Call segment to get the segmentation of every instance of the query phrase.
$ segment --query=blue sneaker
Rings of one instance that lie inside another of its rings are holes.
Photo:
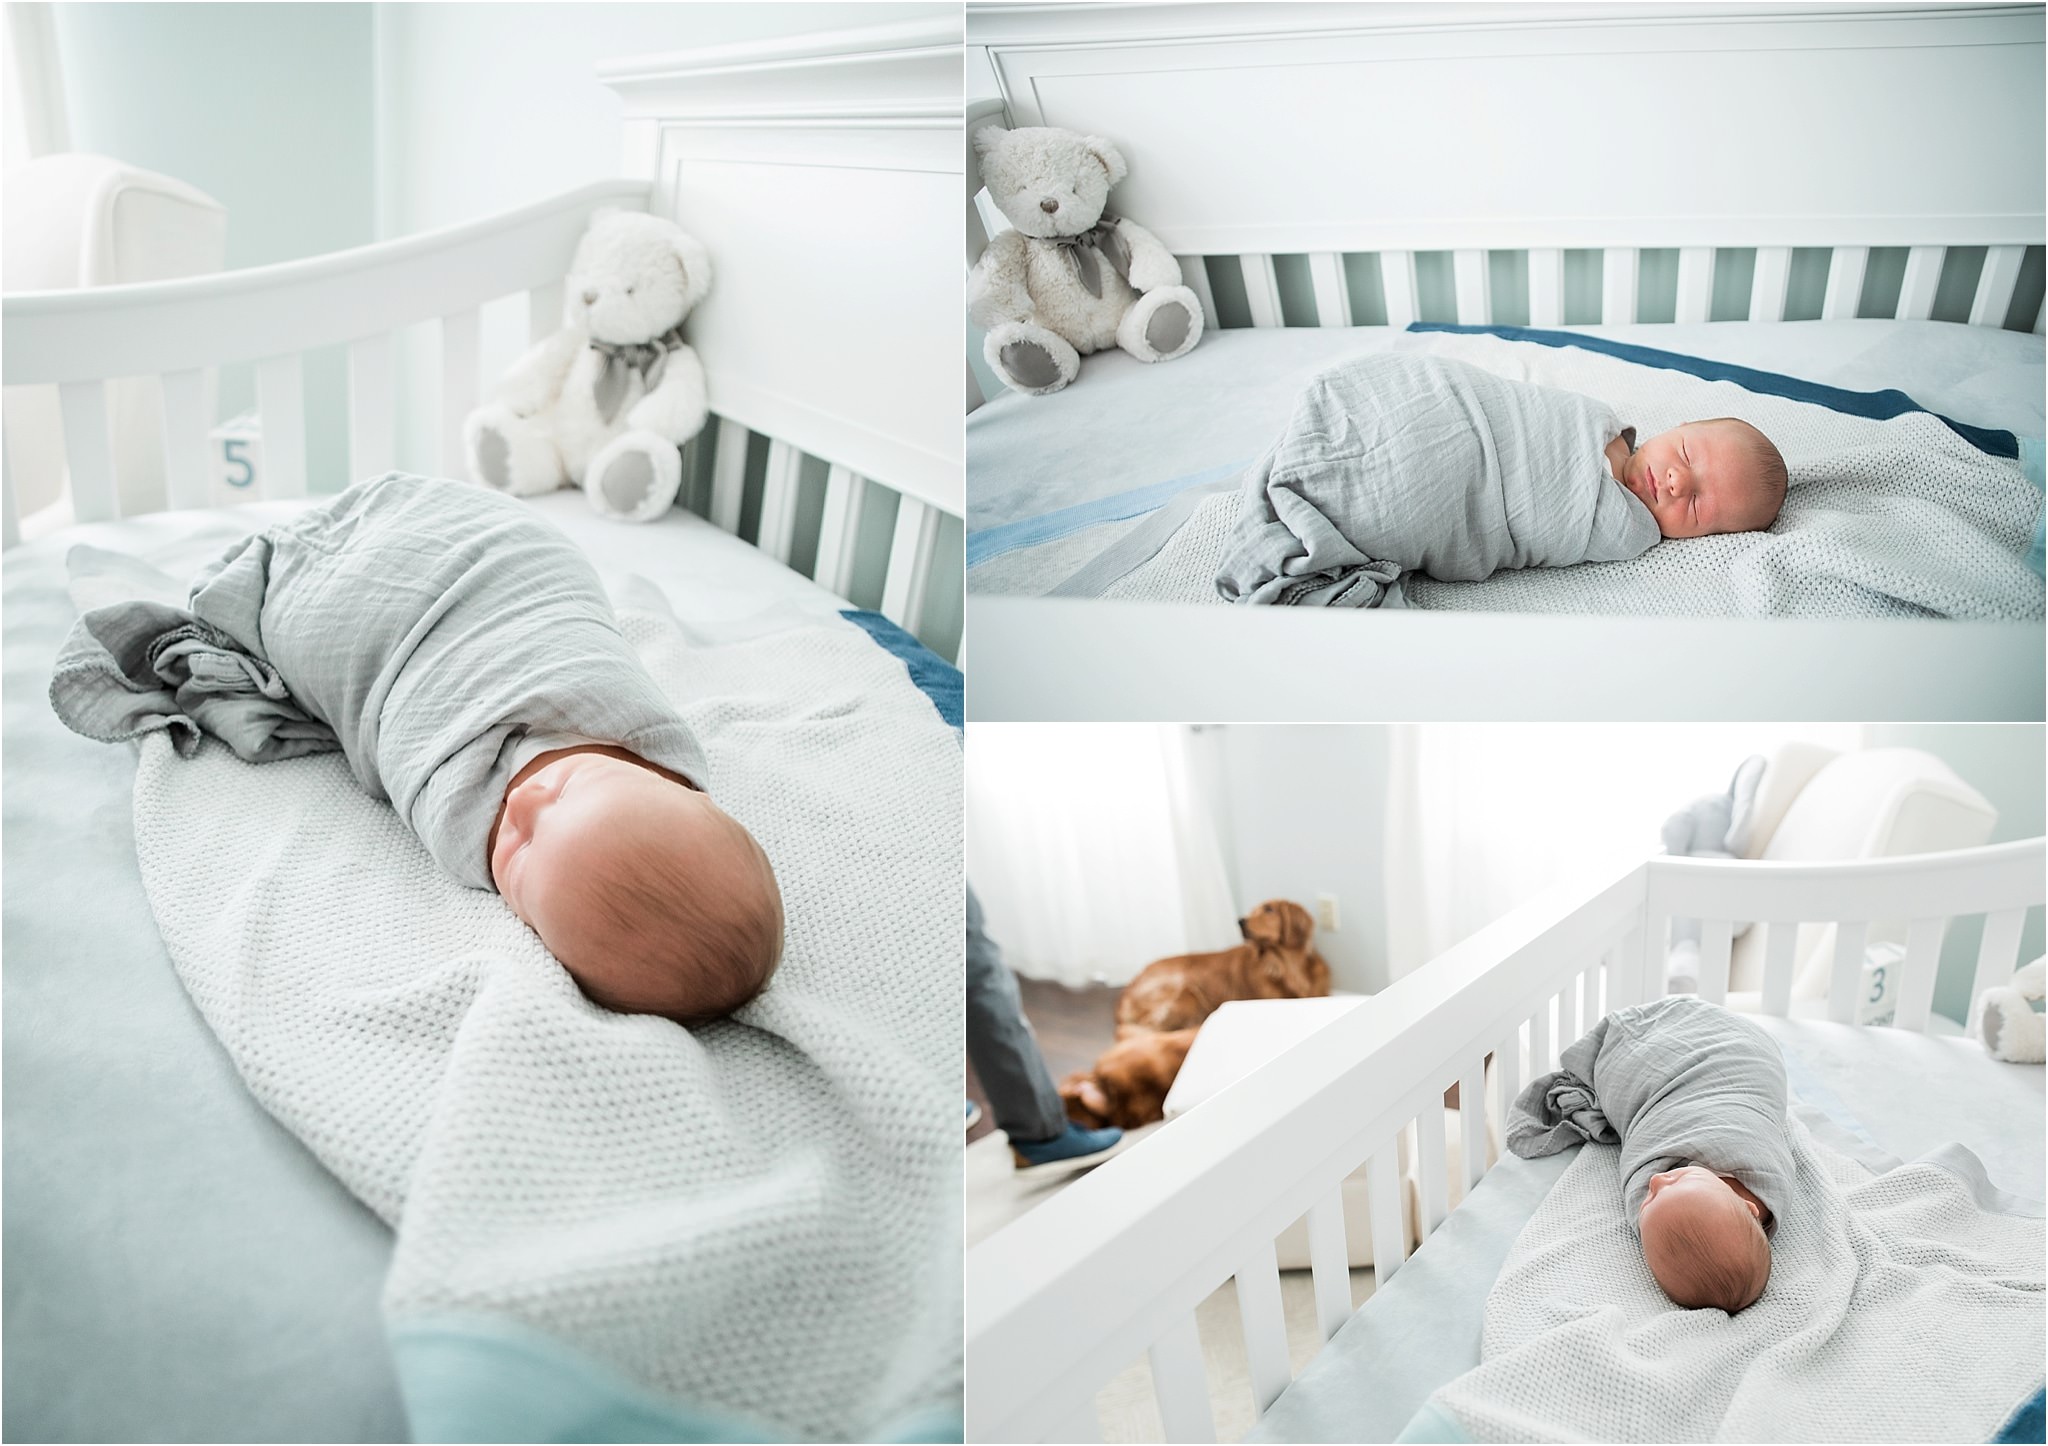
[[[1015,1171],[1020,1174],[1056,1173],[1087,1168],[1099,1163],[1117,1148],[1123,1139],[1123,1130],[1114,1126],[1091,1130],[1070,1122],[1062,1134],[1041,1142],[1011,1142]]]
[[[983,1112],[980,1106],[972,1099],[966,1099],[965,1104],[965,1129],[971,1131],[981,1120]]]

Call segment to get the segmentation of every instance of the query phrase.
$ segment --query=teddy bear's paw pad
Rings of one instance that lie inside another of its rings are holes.
[[[504,437],[495,429],[485,428],[478,433],[475,449],[475,459],[480,478],[488,486],[501,490],[509,487],[509,447]]]
[[[1038,343],[1029,341],[1014,341],[1002,347],[1000,354],[1003,370],[1018,386],[1035,389],[1053,386],[1061,380],[1058,365],[1048,350]]]
[[[1147,344],[1161,356],[1170,355],[1180,348],[1186,340],[1191,326],[1191,318],[1184,305],[1177,303],[1169,303],[1160,306],[1146,322],[1145,337]]]
[[[620,514],[631,513],[645,502],[654,482],[653,461],[642,452],[622,452],[607,466],[599,481],[599,489],[608,507]]]

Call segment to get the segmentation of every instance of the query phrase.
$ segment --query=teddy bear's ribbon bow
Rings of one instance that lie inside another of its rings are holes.
[[[667,333],[649,343],[610,343],[592,340],[590,345],[605,356],[605,362],[593,384],[594,399],[603,421],[610,425],[624,400],[630,376],[635,372],[642,374],[645,392],[651,392],[660,381],[670,352],[684,346],[680,322]]]
[[[1127,245],[1116,229],[1118,218],[1104,212],[1094,227],[1074,235],[1045,238],[1048,243],[1064,253],[1078,280],[1093,296],[1100,298],[1102,294],[1101,276],[1097,256],[1105,258],[1120,277],[1129,282],[1130,253]]]

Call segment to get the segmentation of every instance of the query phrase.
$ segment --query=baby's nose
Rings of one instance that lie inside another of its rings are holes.
[[[1049,215],[1058,211],[1060,204],[1056,198],[1050,197],[1043,197],[1039,203],[1041,211]]]

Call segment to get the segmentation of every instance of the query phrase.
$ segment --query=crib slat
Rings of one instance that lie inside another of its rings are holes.
[[[1901,320],[1929,319],[1947,248],[1940,246],[1918,246],[1910,249],[1895,317]]]
[[[1398,1136],[1388,1140],[1371,1158],[1368,1173],[1368,1199],[1375,1288],[1383,1288],[1406,1258],[1406,1235],[1401,1195],[1401,1177],[1399,1169],[1398,1140]]]
[[[1699,950],[1699,979],[1697,989],[1700,998],[1716,1004],[1726,1003],[1732,936],[1732,922],[1725,919],[1703,921]]]
[[[1563,271],[1564,255],[1562,249],[1532,249],[1528,254],[1529,300],[1530,324],[1535,327],[1554,327],[1562,324]]]
[[[1440,1225],[1448,1212],[1448,1171],[1446,1154],[1445,1111],[1441,1094],[1434,1094],[1417,1117],[1418,1148],[1417,1167],[1420,1173],[1421,1235],[1425,1239]]]
[[[1868,925],[1866,920],[1838,922],[1828,995],[1829,1019],[1839,1023],[1854,1022]]]
[[[1419,314],[1419,305],[1414,253],[1409,251],[1388,251],[1380,253],[1384,305],[1389,327],[1397,330],[1404,329],[1416,320]]]
[[[262,446],[262,475],[258,483],[261,496],[270,499],[302,498],[307,492],[302,357],[296,354],[262,360],[255,366]]]
[[[1823,320],[1852,319],[1857,316],[1868,257],[1868,247],[1838,246],[1832,252],[1823,304]]]
[[[1605,993],[1602,1002],[1604,1012],[1608,1013],[1646,1000],[1648,974],[1647,965],[1653,960],[1645,941],[1646,937],[1657,941],[1657,977],[1661,980],[1663,965],[1662,949],[1665,922],[1662,916],[1646,917],[1643,926],[1633,927],[1625,931],[1612,956]],[[1659,996],[1664,992],[1660,984],[1656,991]]]
[[[740,523],[749,435],[747,427],[737,421],[721,417],[718,424],[713,461],[712,497],[709,520],[722,530],[737,535]]]
[[[16,497],[4,436],[0,434],[0,548],[12,548],[20,542],[18,511]]]
[[[1044,1436],[1044,1440],[1076,1443],[1096,1443],[1101,1441],[1102,1435],[1098,1414],[1092,1398],[1085,1398],[1073,1405],[1063,1423]]]
[[[1675,317],[1676,322],[1706,322],[1710,316],[1715,254],[1713,247],[1687,247],[1680,250]]]
[[[475,307],[441,317],[441,397],[442,417],[440,467],[443,476],[460,476],[463,455],[462,430],[465,417],[475,405],[479,394],[479,312]]]
[[[107,521],[118,517],[118,496],[114,478],[104,383],[97,381],[58,384],[66,455],[75,520],[80,522]]]
[[[1749,314],[1750,321],[1782,321],[1788,289],[1792,250],[1786,247],[1760,247],[1756,249]]]
[[[1461,249],[1454,252],[1454,275],[1458,321],[1464,325],[1482,325],[1491,323],[1490,281],[1486,251],[1477,249]]]
[[[529,345],[537,343],[552,335],[563,326],[565,283],[559,280],[528,289],[528,315]]]
[[[1311,253],[1309,259],[1319,327],[1341,327],[1350,325],[1350,302],[1342,254],[1329,252]]]
[[[1317,1317],[1321,1338],[1327,1342],[1340,1329],[1351,1313],[1351,1297],[1341,1184],[1308,1210],[1307,1230]]]
[[[905,494],[900,499],[884,587],[881,610],[888,619],[915,634],[923,613],[925,594],[935,553],[940,514],[937,510]]]
[[[1291,1372],[1276,1255],[1271,1241],[1262,1242],[1236,1274],[1235,1281],[1255,1413],[1262,1416],[1289,1384]]]
[[[1176,256],[1182,272],[1183,282],[1195,293],[1203,308],[1205,328],[1216,329],[1220,324],[1204,258],[1198,255]]]
[[[393,339],[388,332],[356,340],[349,346],[349,476],[352,481],[383,475],[394,468],[395,396],[393,377]],[[466,458],[462,461],[462,475],[467,475]]]
[[[208,493],[204,371],[197,369],[162,374],[160,379],[163,403],[163,440],[166,477],[166,506],[175,509],[205,507]]]
[[[1166,1442],[1214,1442],[1215,1434],[1204,1364],[1194,1317],[1190,1314],[1180,1317],[1148,1350],[1155,1395],[1160,1410]]]
[[[814,580],[829,591],[845,598],[851,585],[858,539],[858,524],[866,479],[842,466],[834,465],[828,471],[824,513],[822,518]]]
[[[2024,255],[2024,246],[1994,246],[1987,249],[1969,319],[1971,325],[2002,327],[2018,280]]]
[[[1610,248],[1604,250],[1602,266],[1602,289],[1603,293],[1602,322],[1607,325],[1631,324],[1636,320],[1638,277],[1638,252],[1636,248]]]
[[[1789,1012],[1793,977],[1795,950],[1799,928],[1797,922],[1773,921],[1766,925],[1758,925],[1767,928],[1765,961],[1762,994],[1762,1010],[1766,1014],[1784,1018]]]
[[[1984,920],[1971,994],[1972,1005],[1986,990],[2006,984],[2015,971],[2027,911],[2023,908],[1990,914]]]
[[[1459,1082],[1462,1189],[1468,1196],[1484,1172],[1488,1129],[1486,1113],[1486,1079],[1484,1061],[1482,1057],[1462,1074]]]
[[[1909,924],[1907,946],[1892,1027],[1924,1033],[1929,1021],[1942,941],[1947,925],[1946,918],[1916,919]]]
[[[1283,319],[1277,279],[1272,255],[1260,253],[1247,253],[1239,258],[1253,326],[1257,328],[1272,328],[1282,325]]]
[[[793,548],[802,453],[777,438],[771,442],[767,461],[757,547],[777,561],[787,565]]]

